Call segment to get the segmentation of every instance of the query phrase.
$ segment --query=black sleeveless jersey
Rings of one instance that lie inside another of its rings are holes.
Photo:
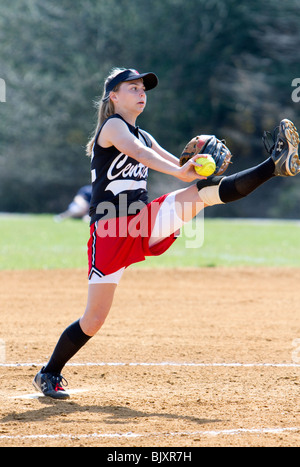
[[[112,118],[119,118],[125,122],[128,127],[129,131],[148,147],[152,146],[151,140],[144,131],[127,123],[120,115],[114,114],[105,121],[99,130],[96,136],[93,148],[91,162],[92,194],[90,208],[91,224],[103,217],[118,217],[123,215],[127,215],[129,207],[133,202],[136,209],[140,202],[141,207],[148,203],[147,181],[148,175],[148,168],[134,159],[126,155],[113,146],[106,148],[99,146],[97,142],[100,133],[105,123]],[[128,213],[135,214],[136,210]]]

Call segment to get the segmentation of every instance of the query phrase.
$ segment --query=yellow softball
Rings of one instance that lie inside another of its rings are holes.
[[[197,163],[202,165],[202,167],[200,167],[194,166],[195,170],[199,175],[207,177],[212,175],[215,171],[216,169],[216,165],[214,160],[213,157],[209,156],[207,157],[200,157],[196,159]]]

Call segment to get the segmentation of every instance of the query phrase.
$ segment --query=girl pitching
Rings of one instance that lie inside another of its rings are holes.
[[[144,260],[146,256],[160,255],[168,249],[176,239],[176,232],[207,206],[226,203],[243,198],[266,181],[276,176],[293,176],[300,171],[298,152],[299,136],[292,122],[286,119],[281,121],[277,138],[269,158],[256,167],[225,177],[200,177],[194,170],[196,156],[180,168],[178,158],[163,149],[152,136],[136,126],[136,119],[145,109],[147,98],[146,92],[158,86],[158,78],[152,73],[141,74],[131,69],[115,69],[105,81],[103,96],[99,104],[98,123],[93,137],[87,145],[87,152],[91,159],[92,188],[90,238],[88,244],[89,280],[87,304],[84,314],[63,332],[48,363],[35,375],[33,385],[46,396],[59,399],[70,397],[64,388],[64,379],[61,374],[63,367],[102,327],[111,307],[116,288],[125,269],[131,264]],[[147,193],[148,168],[176,177],[185,182],[196,182],[186,188],[164,195],[149,203]]]

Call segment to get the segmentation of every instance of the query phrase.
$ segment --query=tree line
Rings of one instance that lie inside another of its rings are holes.
[[[300,104],[292,94],[299,78],[300,40],[299,4],[298,0],[250,0],[162,0],[150,0],[138,3],[133,0],[48,0],[15,0],[2,6],[0,21],[0,78],[5,84],[5,102],[0,101],[0,211],[37,212],[57,212],[64,208],[80,186],[90,182],[90,166],[84,148],[96,122],[95,100],[102,94],[103,80],[112,68],[118,66],[156,72],[160,81],[158,88],[150,92],[147,107],[138,124],[152,134],[163,147],[178,156],[189,139],[197,134],[214,134],[225,139],[233,154],[233,163],[228,173],[252,166],[267,157],[261,139],[264,130],[272,130],[282,118],[290,118],[300,127]],[[212,207],[207,215],[271,217],[298,217],[300,196],[299,182],[296,177],[290,180],[271,181],[250,197],[224,208]],[[183,185],[176,179],[151,171],[150,195],[154,197]]]

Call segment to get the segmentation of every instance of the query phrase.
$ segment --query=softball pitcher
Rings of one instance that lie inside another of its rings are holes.
[[[230,153],[225,144],[214,137],[205,138],[210,142],[202,148],[202,155],[210,154],[215,158],[217,167],[214,175],[208,178],[198,175],[195,170],[197,156],[195,150],[185,151],[180,159],[163,149],[150,134],[136,126],[136,119],[145,109],[147,98],[146,92],[158,86],[158,77],[153,73],[140,73],[132,69],[114,69],[105,81],[103,96],[99,104],[98,122],[93,136],[86,147],[91,160],[92,187],[90,237],[88,242],[89,280],[87,304],[84,314],[64,331],[60,337],[49,361],[36,375],[33,382],[34,386],[46,396],[59,399],[70,397],[64,387],[67,383],[61,374],[63,367],[102,327],[111,307],[116,288],[125,269],[131,264],[144,260],[146,256],[160,255],[166,251],[176,239],[176,232],[202,209],[209,206],[231,202],[245,197],[262,184],[276,176],[293,176],[300,172],[300,163],[298,155],[299,136],[292,122],[286,119],[280,122],[277,137],[270,143],[270,138],[265,136],[266,144],[270,157],[257,166],[229,176],[222,176],[230,160]],[[176,177],[185,182],[194,182],[188,187],[164,195],[149,203],[147,192],[148,168]]]

